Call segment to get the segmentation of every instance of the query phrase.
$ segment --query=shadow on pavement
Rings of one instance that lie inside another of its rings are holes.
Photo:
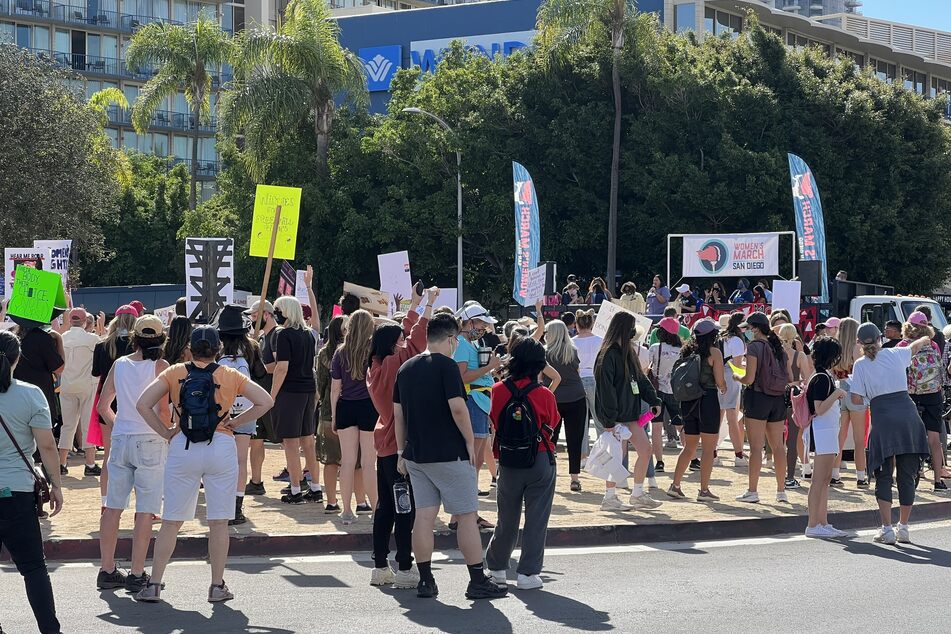
[[[510,634],[514,631],[511,623],[505,615],[496,607],[495,602],[512,600],[511,595],[503,599],[471,601],[468,609],[442,603],[440,598],[430,599],[419,599],[414,590],[395,590],[389,589],[382,592],[391,595],[404,611],[403,617],[417,625],[452,634],[462,634],[470,632],[491,632],[495,634]],[[465,583],[447,583],[447,588],[440,587],[441,597],[449,593],[457,593],[461,597],[465,591]],[[401,631],[397,627],[391,631]]]
[[[521,591],[516,589],[510,591],[509,596],[523,602],[527,608],[536,618],[560,624],[576,630],[589,631],[604,631],[616,629],[609,623],[610,617],[607,612],[596,610],[586,604],[567,597],[548,592],[542,589]],[[548,577],[547,573],[543,573],[542,577]]]
[[[895,561],[901,563],[930,565],[947,568],[951,568],[951,552],[945,550],[914,544],[899,544],[895,546],[881,545],[871,542],[850,539],[843,542],[844,550],[851,553],[874,556]]]

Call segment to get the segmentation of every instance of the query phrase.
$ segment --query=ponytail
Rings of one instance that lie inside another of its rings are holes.
[[[12,383],[13,366],[19,360],[20,354],[20,342],[16,335],[8,331],[0,331],[0,393],[6,393],[9,389]]]
[[[875,361],[874,360],[878,352],[881,348],[881,344],[876,341],[875,342],[867,343],[862,344],[862,347],[864,356],[871,360]]]

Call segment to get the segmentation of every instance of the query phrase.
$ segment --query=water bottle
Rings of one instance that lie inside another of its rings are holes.
[[[409,488],[409,485],[404,476],[399,475],[395,481],[393,487],[393,491],[395,506],[396,514],[409,514],[412,510],[412,505]]]

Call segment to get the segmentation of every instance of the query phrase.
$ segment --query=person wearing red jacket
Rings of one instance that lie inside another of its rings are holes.
[[[420,575],[413,565],[412,548],[412,532],[415,512],[396,514],[393,492],[395,482],[402,477],[397,471],[398,455],[394,425],[393,396],[397,373],[405,361],[427,349],[427,327],[439,289],[434,287],[428,290],[425,311],[421,318],[417,310],[422,300],[414,285],[411,307],[401,325],[389,324],[378,326],[373,335],[371,346],[371,364],[366,376],[368,393],[379,416],[374,432],[374,443],[377,453],[377,476],[378,500],[373,519],[374,567],[371,578],[371,585],[381,586],[392,583],[394,588],[416,588]],[[388,563],[390,536],[395,527],[398,571],[394,574]]]

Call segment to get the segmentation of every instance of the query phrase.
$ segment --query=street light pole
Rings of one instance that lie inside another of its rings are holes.
[[[462,195],[461,172],[461,152],[456,149],[457,167],[457,277],[457,305],[461,307],[464,301],[463,290],[463,249],[462,226]],[[434,120],[450,134],[455,136],[454,130],[441,118],[434,114],[416,107],[409,107],[402,109],[403,113],[421,114],[429,117]]]

